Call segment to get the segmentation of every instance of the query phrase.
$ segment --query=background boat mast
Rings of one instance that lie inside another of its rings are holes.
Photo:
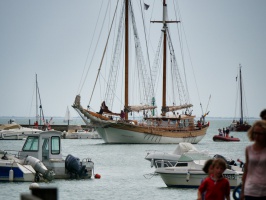
[[[240,72],[239,70],[240,78],[240,112],[241,116],[240,120],[240,124],[243,124],[243,99],[242,94],[243,96],[242,85],[242,79],[241,68],[241,64],[240,66]]]
[[[129,47],[128,42],[128,36],[129,38],[128,33],[129,35],[128,30],[128,14],[129,16],[128,8],[129,10],[128,3],[129,5],[128,0],[125,0],[125,106],[124,104],[125,108],[125,109],[129,108],[128,107],[128,45]],[[125,120],[128,120],[128,114],[127,110],[126,110],[125,111]]]

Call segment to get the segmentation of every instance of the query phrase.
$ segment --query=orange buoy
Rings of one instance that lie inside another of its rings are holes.
[[[101,175],[99,174],[95,174],[95,176],[93,176],[97,179],[100,179],[101,177]]]

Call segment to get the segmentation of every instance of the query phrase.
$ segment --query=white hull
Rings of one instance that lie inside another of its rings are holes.
[[[110,127],[106,128],[97,127],[96,129],[99,134],[106,143],[122,143],[143,144],[177,144],[183,142],[191,143],[195,144],[202,140],[202,138],[206,135],[191,137],[182,137],[178,138],[159,136],[151,134],[132,131],[128,130],[124,130]]]
[[[101,138],[97,132],[97,131],[88,132],[84,131],[85,132],[76,132],[68,133],[70,132],[63,133],[63,138],[66,139],[101,139]]]
[[[182,187],[189,188],[187,187],[196,188],[200,186],[202,180],[207,176],[203,171],[197,171],[193,172],[191,170],[188,176],[187,170],[185,170],[182,172],[178,172],[170,173],[172,172],[166,173],[164,173],[164,170],[160,171],[160,169],[157,169],[157,173],[158,171],[165,184],[169,187]],[[226,172],[225,170],[224,176],[228,179],[230,183],[230,187],[233,188],[239,185],[242,181],[242,173],[238,174],[230,172],[227,170]]]

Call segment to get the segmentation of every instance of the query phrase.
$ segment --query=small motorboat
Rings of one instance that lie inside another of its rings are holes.
[[[69,125],[68,127],[68,131],[64,131],[62,134],[62,138],[65,139],[101,139],[101,138],[97,132],[94,128],[90,128],[86,130],[85,130],[79,125]]]
[[[6,124],[0,125],[0,140],[20,140],[24,139],[29,135],[39,133],[43,131],[35,128],[31,128],[23,127],[20,125],[14,122],[10,123],[12,124]]]
[[[224,159],[228,166],[229,165],[236,165],[236,163],[233,159],[227,158],[219,154],[211,155],[206,150],[200,151],[192,144],[190,143],[179,143],[174,151],[170,153],[166,152],[156,151],[148,151],[147,155],[146,155],[145,159],[151,162],[151,167],[159,168],[166,167],[174,167],[178,162],[181,156],[185,154],[186,153],[189,155],[198,155],[211,158],[220,158]]]
[[[156,151],[148,151],[146,156],[145,159],[151,162],[151,167],[159,168],[160,167],[173,167],[177,162],[183,153],[191,151],[199,151],[190,143],[179,143],[176,148],[173,152],[163,152],[155,150]]]
[[[234,188],[240,184],[242,180],[243,172],[242,168],[234,162],[228,164],[227,160],[223,156],[217,155],[212,157],[208,154],[204,152],[188,151],[190,152],[183,153],[178,160],[174,167],[163,167],[155,169],[155,173],[159,174],[164,182],[168,187],[191,188],[198,188],[202,180],[207,176],[202,169],[206,161],[212,158],[220,158],[224,159],[227,163],[227,168],[222,175],[229,180],[231,188]]]
[[[61,146],[61,132],[55,131],[45,131],[38,134],[33,134],[28,136],[23,146],[22,150],[15,154],[11,151],[0,151],[0,181],[14,181],[27,182],[50,181],[54,179],[84,179],[91,178],[94,168],[94,164],[90,158],[86,158],[80,161],[80,159],[69,154],[65,159],[63,159]]]
[[[228,137],[227,137],[220,135],[214,135],[213,137],[213,141],[218,142],[238,142],[241,140],[238,138],[236,138],[232,136]]]

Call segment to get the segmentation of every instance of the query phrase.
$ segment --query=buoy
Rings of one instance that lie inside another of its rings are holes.
[[[186,178],[187,183],[188,182],[190,178],[190,174],[188,170]]]
[[[101,177],[101,175],[99,174],[95,174],[94,178],[95,176],[95,179],[100,179]]]
[[[14,178],[14,170],[13,172],[12,167],[9,171],[9,181],[11,181],[12,182]]]
[[[35,188],[39,188],[39,184],[35,182],[33,183],[31,183],[29,187],[30,190]]]

